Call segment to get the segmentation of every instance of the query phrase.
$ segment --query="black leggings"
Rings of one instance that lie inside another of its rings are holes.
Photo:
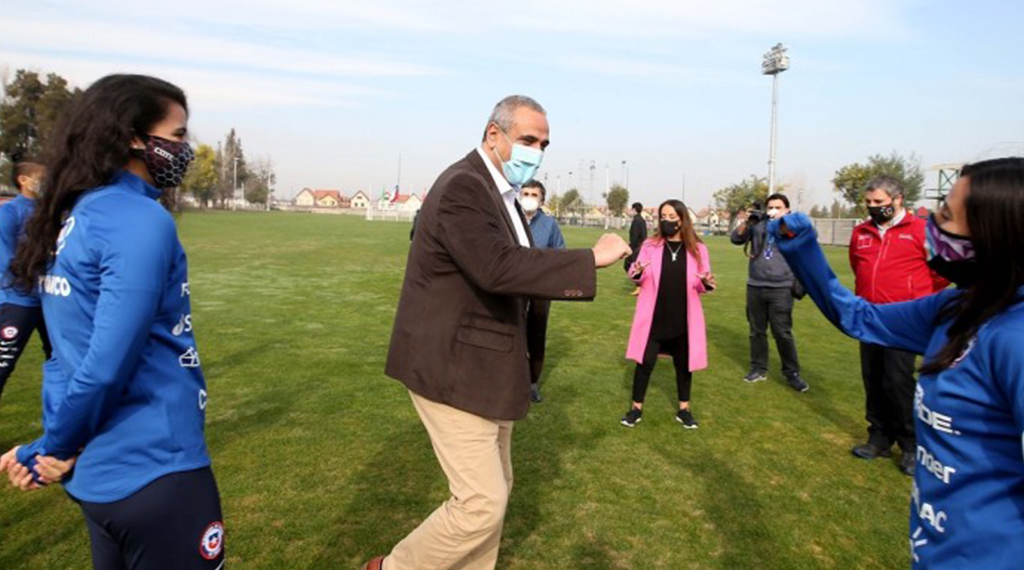
[[[79,502],[90,534],[94,570],[224,570],[224,530],[219,495],[212,470],[208,467],[192,471],[173,473],[157,479],[125,499],[111,503]]]
[[[633,401],[643,403],[650,378],[655,366],[659,353],[669,353],[672,357],[675,369],[678,398],[680,402],[689,402],[693,375],[688,366],[688,338],[684,335],[673,339],[659,341],[650,337],[644,353],[643,362],[637,365],[634,373],[633,390]]]
[[[41,309],[37,307],[27,307],[4,302],[0,307],[0,394],[13,371],[33,332],[38,329],[43,346],[45,356],[48,360],[52,350],[49,342]]]

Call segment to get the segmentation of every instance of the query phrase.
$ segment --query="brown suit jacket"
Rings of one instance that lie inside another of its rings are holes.
[[[431,189],[421,209],[409,255],[391,339],[385,372],[422,397],[491,419],[516,420],[525,417],[529,407],[530,379],[526,337],[526,312],[528,299],[590,300],[596,295],[596,272],[592,250],[544,250],[519,246],[512,221],[490,174],[476,149],[442,173]],[[528,233],[529,225],[518,212]]]

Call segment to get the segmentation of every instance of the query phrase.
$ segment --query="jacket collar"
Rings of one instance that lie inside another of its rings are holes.
[[[469,163],[485,181],[488,189],[488,193],[506,223],[506,227],[515,243],[520,243],[515,227],[506,207],[500,190],[491,171],[493,165],[488,162],[486,164],[481,146],[468,153],[465,158]],[[531,246],[533,242],[532,234],[529,230],[529,225],[520,207],[517,199],[515,203],[516,210],[524,226]],[[511,184],[507,188],[512,189]]]
[[[154,200],[160,197],[162,191],[154,187],[138,176],[126,170],[122,170],[113,177],[111,185],[116,185],[133,192],[144,195]]]

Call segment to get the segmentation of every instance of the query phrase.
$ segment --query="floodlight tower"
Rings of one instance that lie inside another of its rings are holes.
[[[785,53],[789,50],[779,43],[763,56],[762,69],[763,75],[773,75],[770,152],[769,165],[769,186],[768,193],[772,194],[775,190],[775,174],[777,131],[777,109],[778,87],[778,75],[789,68],[789,56]]]

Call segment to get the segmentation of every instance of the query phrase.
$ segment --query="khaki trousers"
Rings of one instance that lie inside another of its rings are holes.
[[[410,392],[413,403],[428,433],[437,459],[448,480],[451,497],[395,547],[384,561],[384,570],[494,570],[497,561],[504,516],[513,481],[511,458],[511,436],[514,422],[488,419],[428,400]]]

